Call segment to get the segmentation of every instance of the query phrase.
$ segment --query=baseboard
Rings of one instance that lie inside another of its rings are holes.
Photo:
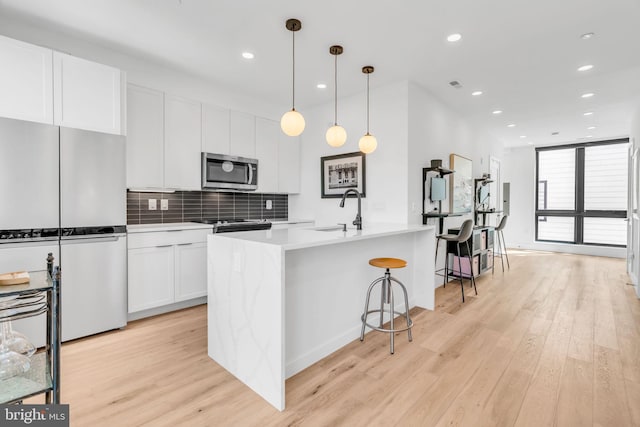
[[[186,308],[207,303],[207,296],[202,297],[163,306],[136,312],[128,314],[127,319],[129,321],[139,320],[140,319],[170,312],[175,311]]]
[[[627,254],[627,248],[589,245],[577,245],[557,243],[548,243],[536,242],[534,243],[528,243],[510,244],[510,247],[506,250],[515,249],[521,249],[574,254],[618,258],[626,258]]]

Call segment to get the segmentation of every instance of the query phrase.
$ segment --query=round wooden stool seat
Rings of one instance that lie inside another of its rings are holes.
[[[369,260],[369,264],[375,267],[383,268],[387,269],[396,268],[402,268],[406,267],[407,263],[406,261],[401,259],[395,258],[375,258]]]

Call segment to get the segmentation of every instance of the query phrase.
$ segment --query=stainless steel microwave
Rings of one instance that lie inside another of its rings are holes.
[[[202,153],[202,189],[209,189],[253,191],[257,190],[258,176],[258,160],[254,159],[220,154]]]

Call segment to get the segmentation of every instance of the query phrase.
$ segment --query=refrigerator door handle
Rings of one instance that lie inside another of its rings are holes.
[[[74,236],[70,237],[62,238],[61,242],[63,245],[68,244],[77,244],[94,243],[115,242],[119,240],[120,238],[126,236],[123,234],[119,234],[117,235],[108,235],[103,237],[99,237],[95,235],[83,236]]]

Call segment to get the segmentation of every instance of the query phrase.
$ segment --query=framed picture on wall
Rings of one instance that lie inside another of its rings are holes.
[[[366,161],[366,157],[364,153],[360,152],[355,152],[331,156],[321,157],[321,198],[340,198],[349,189],[354,189],[361,193],[362,197],[365,197]]]
[[[473,211],[473,195],[472,160],[453,153],[450,156],[450,167],[454,172],[450,180],[450,212],[455,213],[467,213]]]

